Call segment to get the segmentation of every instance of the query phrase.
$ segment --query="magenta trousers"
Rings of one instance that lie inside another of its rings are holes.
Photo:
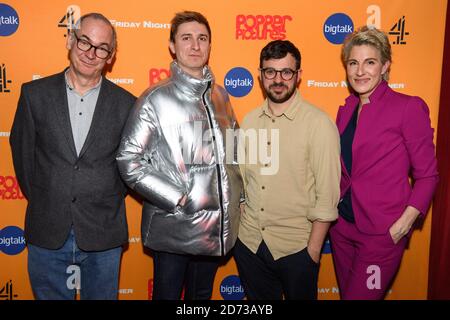
[[[355,224],[347,222],[341,217],[339,217],[337,223],[330,228],[330,238],[332,249],[334,264],[338,282],[341,300],[378,300],[383,299],[395,275],[399,268],[403,253],[408,240],[405,236],[395,245],[388,230],[387,234],[375,235],[371,235],[362,233],[357,229]]]

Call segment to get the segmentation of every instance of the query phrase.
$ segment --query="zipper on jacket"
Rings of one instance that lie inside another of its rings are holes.
[[[223,199],[222,182],[220,165],[219,165],[217,157],[218,156],[216,140],[214,127],[213,125],[211,113],[209,109],[209,106],[206,100],[205,96],[208,91],[211,87],[211,81],[209,81],[206,89],[202,95],[203,104],[207,113],[208,119],[209,124],[212,131],[213,137],[212,135],[213,140],[214,150],[216,158],[216,169],[218,177],[218,182],[219,200],[221,213],[220,214],[220,248],[221,256],[224,256],[224,249],[223,232],[224,216]]]

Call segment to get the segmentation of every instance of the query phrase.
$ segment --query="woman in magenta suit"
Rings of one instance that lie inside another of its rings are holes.
[[[338,111],[336,123],[341,137],[341,162],[342,166],[341,189],[341,196],[338,221],[330,230],[333,257],[340,290],[341,299],[383,299],[388,288],[400,265],[401,259],[414,222],[426,215],[438,180],[436,161],[428,107],[421,98],[394,92],[387,83],[391,62],[391,50],[388,38],[385,33],[374,28],[363,27],[347,37],[342,50],[342,56],[352,93]]]

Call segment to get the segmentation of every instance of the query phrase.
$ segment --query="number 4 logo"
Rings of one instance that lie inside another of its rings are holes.
[[[65,14],[60,20],[58,24],[58,27],[67,29],[67,33],[63,36],[66,37],[72,29],[76,29],[77,28],[76,24],[81,16],[81,11],[79,6],[73,5],[69,5],[71,6],[68,6]]]
[[[404,45],[408,42],[406,42],[406,38],[409,34],[410,33],[406,31],[406,21],[405,16],[402,16],[392,27],[390,30],[389,35],[391,35],[396,36],[396,40],[392,43],[395,44],[399,45]]]

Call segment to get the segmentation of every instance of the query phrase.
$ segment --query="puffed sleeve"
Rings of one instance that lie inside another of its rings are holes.
[[[129,187],[161,209],[171,212],[175,211],[177,205],[184,194],[186,193],[185,186],[181,186],[171,179],[164,169],[160,167],[159,159],[155,156],[157,154],[156,150],[161,141],[160,126],[159,128],[153,107],[145,96],[139,98],[131,112],[124,130],[116,159],[117,159],[119,170],[123,179]]]

